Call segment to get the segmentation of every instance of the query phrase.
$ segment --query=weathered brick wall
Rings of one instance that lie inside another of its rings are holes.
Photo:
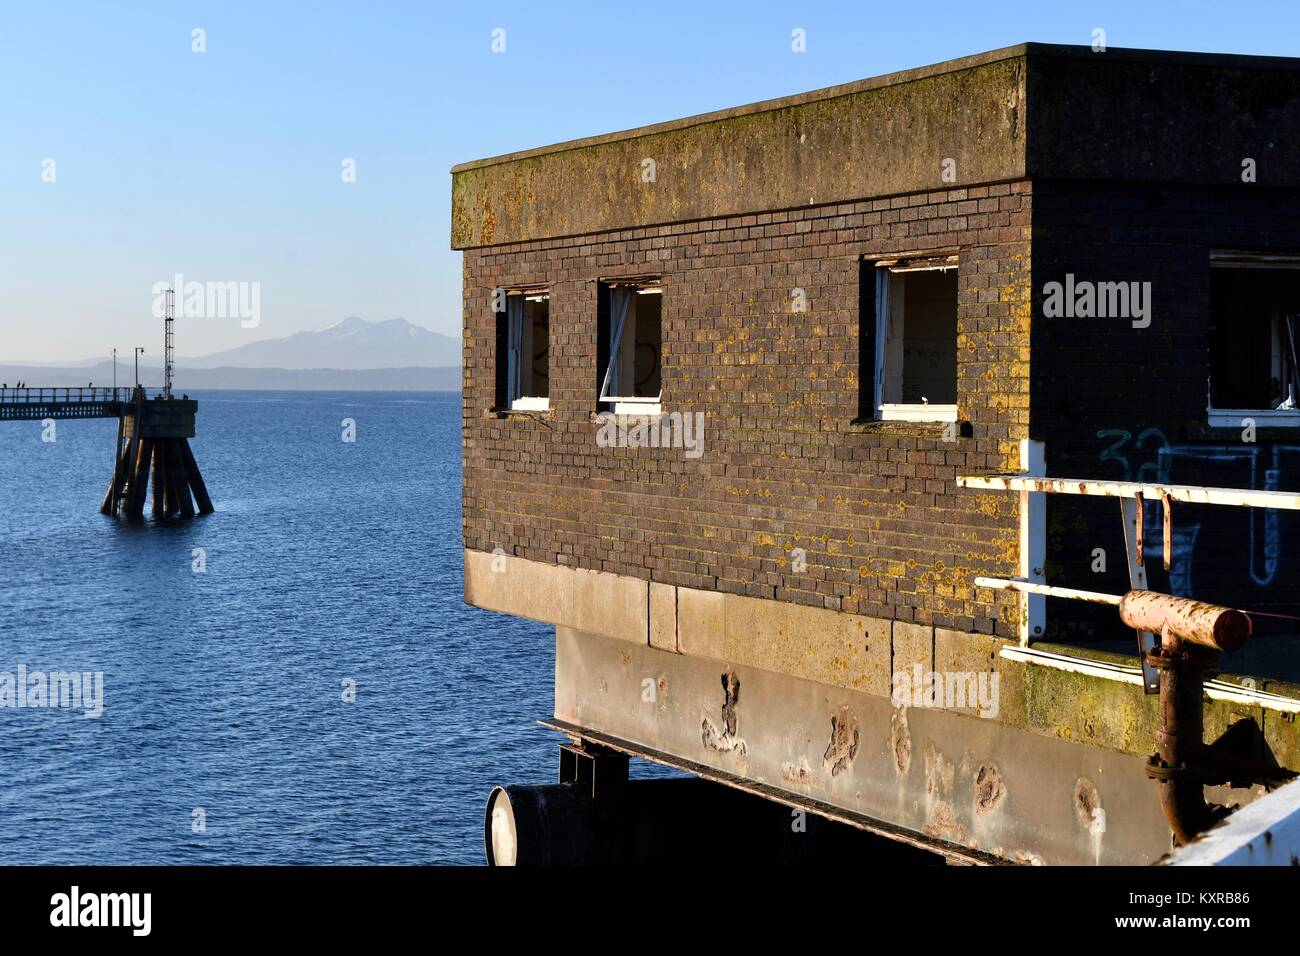
[[[1030,188],[1026,181],[464,251],[464,540],[467,547],[690,586],[783,600],[968,631],[1015,634],[1014,599],[975,591],[975,575],[1015,573],[1017,553],[1016,496],[962,491],[953,480],[960,473],[1014,470],[1029,421]],[[945,443],[940,426],[896,423],[852,424],[859,412],[859,259],[949,249],[959,250],[959,411],[971,434]],[[691,461],[679,449],[599,448],[596,441],[597,279],[646,274],[663,276],[663,409],[706,413],[704,454]],[[550,414],[494,416],[495,319],[490,298],[495,286],[540,285],[550,288]],[[793,548],[806,549],[808,570],[796,574],[788,561]],[[791,289],[807,292],[808,312],[791,314]]]
[[[1259,430],[1257,443],[1242,442],[1242,429],[1207,430],[1206,385],[1209,373],[1210,251],[1215,248],[1300,254],[1300,193],[1253,184],[1220,187],[1115,185],[1038,180],[1034,184],[1034,349],[1031,434],[1045,441],[1049,475],[1300,490],[1300,433]],[[1146,524],[1151,587],[1248,608],[1293,609],[1300,605],[1300,573],[1288,543],[1300,529],[1295,513],[1182,505],[1174,508],[1174,561],[1171,575],[1160,570],[1161,509],[1149,505]],[[1073,586],[1120,593],[1128,586],[1118,503],[1058,498],[1049,501],[1049,580]],[[1148,329],[1134,329],[1129,319],[1042,318],[1043,284],[1063,280],[1067,271],[1087,280],[1152,282],[1152,322]],[[1049,603],[1049,633],[1070,634],[1061,624],[1072,621],[1131,645],[1132,638],[1107,611],[1090,616],[1084,609]],[[1107,573],[1093,573],[1093,548],[1106,550]]]

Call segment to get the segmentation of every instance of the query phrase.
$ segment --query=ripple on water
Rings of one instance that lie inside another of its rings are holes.
[[[193,445],[219,513],[187,523],[137,528],[99,516],[115,425],[108,422],[60,422],[55,445],[40,443],[38,423],[7,423],[0,432],[0,669],[103,671],[106,710],[98,720],[69,711],[0,709],[0,763],[7,775],[0,793],[0,836],[11,863],[481,863],[482,809],[490,787],[499,783],[552,780],[556,736],[533,723],[552,709],[553,641],[551,629],[462,605],[459,484],[460,399],[458,395],[200,393],[199,435]],[[340,441],[342,417],[357,420],[357,443]],[[191,572],[195,548],[204,549],[206,574]],[[356,703],[342,701],[342,681],[356,681]],[[191,829],[200,810],[206,829]]]

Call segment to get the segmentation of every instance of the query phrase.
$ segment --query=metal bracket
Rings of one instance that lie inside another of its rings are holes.
[[[1120,498],[1126,547],[1127,561],[1131,588],[1137,590],[1147,590],[1147,577],[1142,551],[1143,519],[1142,499],[1140,493],[1134,498]],[[1142,670],[1144,693],[1156,695],[1159,691],[1159,678],[1157,670],[1148,662],[1147,655],[1155,650],[1158,644],[1157,637],[1153,632],[1141,631],[1137,633],[1138,652]]]
[[[626,754],[593,745],[565,744],[560,745],[559,782],[576,784],[590,791],[598,820],[621,820],[625,807],[629,760]]]
[[[1163,535],[1163,568],[1166,572],[1171,570],[1172,556],[1172,499],[1167,492],[1161,492]]]

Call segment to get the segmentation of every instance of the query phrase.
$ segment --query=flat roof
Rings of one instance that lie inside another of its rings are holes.
[[[1038,179],[1241,186],[1244,158],[1258,171],[1249,188],[1300,188],[1300,155],[1289,147],[1300,135],[1300,58],[1132,49],[1027,43],[790,96],[463,163],[452,168],[452,247],[463,249],[904,195],[930,190]]]
[[[1026,42],[993,50],[814,90],[609,133],[595,135],[464,162],[454,165],[450,171],[455,173],[530,158],[687,128],[717,121],[847,96],[865,91],[958,71],[1003,60],[1021,58],[1027,55],[1069,58],[1091,58],[1101,55],[1114,60],[1188,65],[1246,70],[1300,70],[1300,58],[1187,51],[1178,51],[1107,47],[1103,54],[1094,52],[1090,46]]]

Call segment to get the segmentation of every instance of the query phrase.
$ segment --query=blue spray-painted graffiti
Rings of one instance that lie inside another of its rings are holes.
[[[1182,483],[1203,484],[1207,468],[1230,472],[1234,480],[1222,482],[1225,486],[1261,490],[1281,490],[1281,479],[1287,474],[1300,475],[1300,451],[1300,445],[1280,444],[1253,445],[1245,444],[1171,444],[1160,429],[1152,427],[1136,434],[1122,429],[1098,430],[1097,438],[1114,439],[1099,455],[1100,462],[1114,461],[1123,472],[1123,480],[1178,484],[1180,473],[1188,476]],[[1268,587],[1277,580],[1282,548],[1282,513],[1272,509],[1240,509],[1248,528],[1247,555],[1249,579],[1256,587]],[[1179,522],[1175,516],[1169,590],[1180,596],[1194,596],[1194,576],[1196,544],[1202,522]],[[1160,540],[1163,519],[1159,501],[1144,509],[1144,536],[1149,540]]]
[[[1120,452],[1133,437],[1131,431],[1120,429],[1106,429],[1097,431],[1097,437],[1118,439],[1100,453],[1099,460],[1103,462],[1110,460],[1116,461],[1124,472],[1121,480],[1130,481],[1170,483],[1167,470],[1162,471],[1160,457],[1162,451],[1170,447],[1165,435],[1159,428],[1152,427],[1139,432],[1132,446],[1138,456],[1148,456],[1154,447],[1157,460],[1140,463],[1135,470],[1128,455]]]

